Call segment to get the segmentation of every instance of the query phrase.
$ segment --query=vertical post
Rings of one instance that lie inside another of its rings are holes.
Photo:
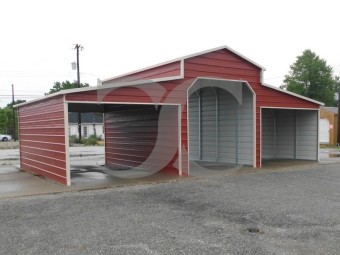
[[[274,145],[272,146],[274,147],[273,152],[273,157],[276,158],[277,156],[277,123],[276,125],[277,117],[277,113],[276,109],[274,109],[272,110],[273,118],[273,141]]]
[[[199,92],[199,132],[198,136],[199,140],[199,160],[202,160],[202,97],[201,92],[202,94],[202,88]]]
[[[235,106],[235,134],[236,138],[235,147],[235,154],[236,152],[235,159],[235,164],[239,164],[239,105],[236,101]]]
[[[216,131],[215,135],[216,149],[216,162],[219,162],[219,93],[218,88],[215,88],[216,94],[215,108],[215,112],[216,116],[215,115],[216,121],[215,125]]]
[[[16,121],[15,117],[14,102],[15,102],[14,97],[14,86],[12,83],[12,105],[13,121],[13,139],[15,142],[16,138]]]
[[[338,127],[337,134],[337,146],[340,146],[340,84],[338,84],[338,125],[337,129]]]
[[[75,46],[77,58],[77,87],[80,88],[80,79],[79,62],[79,48],[82,47],[78,44],[75,45]],[[78,131],[79,143],[80,143],[82,138],[81,127],[81,114],[82,113],[78,112]]]
[[[298,117],[297,112],[298,111],[294,110],[294,159],[297,159],[297,135],[298,121]]]

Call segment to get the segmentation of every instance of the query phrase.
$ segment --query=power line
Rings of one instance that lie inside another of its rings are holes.
[[[40,91],[26,90],[28,91],[24,90],[16,90],[16,92],[34,92],[39,93],[43,93],[46,91]],[[9,92],[12,90],[0,90],[0,91]]]
[[[0,78],[4,78],[8,77],[13,78],[37,78],[42,77],[40,78],[55,77],[71,77],[75,75],[71,73],[66,73],[50,74],[46,73],[36,74],[16,74],[4,73],[0,73]],[[81,72],[80,75],[83,76],[88,76],[99,77],[102,75],[98,75],[90,73]]]

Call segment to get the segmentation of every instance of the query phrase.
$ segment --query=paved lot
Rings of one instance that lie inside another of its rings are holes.
[[[234,176],[220,175],[198,179],[148,185],[141,185],[111,189],[4,199],[0,199],[0,254],[262,254],[340,254],[340,164],[328,164],[326,165],[302,166],[300,170],[276,170],[272,172],[239,174]],[[248,233],[247,227],[259,227],[259,233]]]

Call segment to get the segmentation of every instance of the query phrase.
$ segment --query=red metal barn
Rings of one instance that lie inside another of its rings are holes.
[[[20,163],[23,170],[33,172],[67,185],[71,184],[68,148],[68,112],[105,112],[105,153],[106,165],[111,168],[126,169],[150,169],[154,171],[168,171],[181,175],[190,175],[190,162],[197,161],[233,164],[248,165],[259,168],[263,159],[293,159],[318,160],[318,133],[319,107],[321,103],[262,83],[262,74],[264,68],[228,47],[221,47],[184,57],[121,76],[105,80],[99,86],[64,91],[33,101],[18,105],[20,150]]]

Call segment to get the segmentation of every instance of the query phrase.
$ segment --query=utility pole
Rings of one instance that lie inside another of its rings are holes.
[[[340,81],[338,84],[338,123],[337,138],[337,146],[340,146]]]
[[[15,116],[14,101],[15,103],[14,96],[14,86],[12,83],[12,105],[13,121],[13,139],[15,142],[16,138],[16,120]]]
[[[76,50],[77,60],[76,66],[77,68],[77,87],[80,88],[80,79],[79,62],[79,50],[82,50],[83,48],[83,46],[76,44],[74,48]],[[82,138],[81,127],[81,112],[78,112],[78,131],[79,143],[80,143]]]

